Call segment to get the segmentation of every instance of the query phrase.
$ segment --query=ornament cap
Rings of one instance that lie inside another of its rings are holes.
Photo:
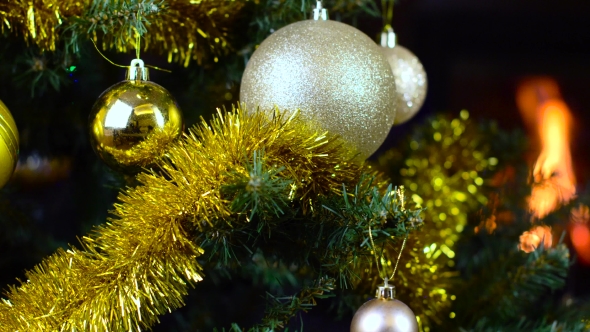
[[[149,70],[144,64],[143,60],[139,59],[133,59],[127,71],[126,76],[126,80],[135,81],[149,81]]]
[[[328,16],[327,9],[323,8],[321,0],[318,0],[315,9],[313,9],[313,19],[316,20],[328,20]]]
[[[376,299],[381,300],[393,300],[395,297],[395,286],[389,284],[388,282],[388,278],[384,278],[384,284],[379,286],[378,287],[376,291]]]
[[[392,27],[388,25],[384,28],[384,29],[381,34],[381,45],[382,47],[393,48],[397,45],[397,38],[395,33]]]

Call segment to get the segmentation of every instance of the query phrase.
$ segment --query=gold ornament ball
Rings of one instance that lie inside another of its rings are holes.
[[[302,118],[317,124],[323,129],[339,135],[357,148],[363,158],[369,157],[383,142],[392,126],[395,117],[396,95],[395,83],[392,71],[379,46],[363,33],[353,27],[336,21],[319,19],[302,21],[288,25],[275,32],[262,42],[252,56],[247,65],[241,82],[240,99],[250,113],[258,109],[272,114],[275,106],[282,110],[294,111],[300,109]]]
[[[143,168],[149,167],[165,153],[167,146],[183,132],[183,116],[174,98],[165,88],[148,80],[147,71],[142,62],[140,67],[131,66],[127,76],[127,80],[115,84],[102,93],[94,105],[90,117],[90,135],[92,147],[99,157],[112,169],[125,173],[132,174],[138,172]]]
[[[18,160],[19,146],[19,136],[17,128],[13,118],[8,109],[2,101],[0,101],[0,188],[4,186],[12,176]]]
[[[418,326],[416,318],[412,310],[404,303],[396,299],[374,299],[365,303],[358,309],[353,318],[350,331],[353,332],[418,332]]]
[[[381,47],[392,69],[395,79],[397,95],[397,109],[395,117],[394,125],[402,124],[416,115],[422,106],[426,96],[427,90],[427,77],[423,66],[417,57],[405,47],[396,44],[394,48],[386,47]]]

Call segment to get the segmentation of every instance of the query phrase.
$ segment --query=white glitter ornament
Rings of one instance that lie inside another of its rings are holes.
[[[339,135],[357,148],[362,158],[367,158],[380,146],[386,137],[394,121],[396,104],[395,80],[389,65],[378,45],[362,32],[351,26],[327,19],[326,11],[318,0],[318,7],[314,12],[314,19],[291,24],[275,32],[262,42],[250,59],[243,75],[240,93],[240,99],[250,113],[259,109],[272,114],[275,106],[282,110],[294,111],[299,109],[303,118],[319,125],[322,129]]]
[[[384,285],[378,287],[377,291],[376,298],[365,303],[358,309],[353,318],[351,325],[350,332],[418,332],[418,324],[414,313],[407,305],[398,300],[394,299],[395,294],[395,290],[393,286],[389,285],[387,279],[385,279]]]
[[[395,79],[397,94],[397,109],[395,117],[394,125],[398,125],[407,121],[413,117],[420,109],[425,99],[427,91],[427,77],[422,64],[419,60],[412,52],[396,43],[396,36],[392,29],[388,27],[387,31],[382,32],[381,41],[382,49],[392,69]]]

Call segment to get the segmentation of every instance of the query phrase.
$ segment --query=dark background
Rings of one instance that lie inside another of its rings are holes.
[[[515,101],[516,88],[522,79],[533,76],[551,76],[559,83],[563,97],[572,111],[575,126],[572,135],[572,150],[575,173],[581,188],[590,180],[590,156],[585,145],[590,138],[585,126],[590,124],[590,95],[587,91],[590,86],[590,2],[583,0],[544,1],[540,0],[401,0],[395,9],[393,24],[399,43],[414,52],[422,62],[428,75],[428,96],[421,112],[406,124],[393,128],[385,144],[378,152],[394,147],[409,134],[412,127],[438,112],[456,113],[467,108],[472,116],[487,121],[497,121],[504,129],[525,128]],[[120,186],[125,181],[120,176],[110,173],[92,152],[86,133],[86,120],[95,99],[105,89],[123,78],[123,71],[107,63],[90,50],[84,55],[89,61],[78,63],[78,70],[69,77],[70,84],[57,93],[15,98],[15,91],[28,89],[10,83],[5,77],[0,80],[0,98],[13,113],[21,134],[21,163],[32,157],[45,157],[51,160],[69,160],[67,176],[45,183],[28,183],[16,180],[1,191],[4,209],[0,211],[12,224],[0,223],[0,288],[14,283],[16,277],[23,278],[23,270],[32,267],[58,246],[77,242],[76,237],[86,233],[95,224],[103,222]],[[143,57],[148,63],[174,69],[174,74],[152,72],[152,79],[170,90],[177,98],[190,126],[202,115],[207,118],[216,107],[232,102],[217,97],[196,105],[193,96],[212,92],[198,90],[198,83],[207,85],[207,77],[215,69],[203,67],[197,71],[167,64],[164,57],[147,54]],[[359,22],[359,28],[371,36],[376,36],[381,28],[381,20],[368,18]],[[576,265],[572,279],[579,280],[588,277],[588,269]],[[117,63],[127,63],[131,55],[107,54]],[[231,295],[231,287],[220,290],[221,306]],[[226,88],[235,100],[239,89],[236,85]],[[316,317],[311,317],[307,326],[322,326]],[[330,330],[346,330],[347,322]],[[6,48],[13,58],[21,55],[16,51]],[[250,295],[251,302],[261,302],[255,295]],[[172,325],[174,318],[164,318],[164,322]],[[166,323],[156,329],[166,331]],[[0,43],[17,40],[3,38]]]
[[[473,116],[497,121],[504,129],[525,128],[517,107],[515,97],[518,84],[525,78],[533,76],[551,76],[557,81],[575,119],[572,140],[575,169],[580,183],[587,182],[588,156],[584,145],[590,137],[584,126],[589,123],[590,94],[586,92],[590,84],[590,2],[576,0],[552,1],[519,0],[515,1],[469,0],[419,0],[415,1],[402,1],[395,9],[393,26],[398,35],[399,43],[413,51],[423,63],[428,76],[429,89],[425,105],[419,115],[401,129],[405,129],[420,121],[433,112],[469,110]],[[398,133],[391,131],[390,142],[394,143]]]

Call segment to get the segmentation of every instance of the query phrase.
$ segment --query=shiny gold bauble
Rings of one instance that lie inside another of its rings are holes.
[[[395,115],[394,125],[401,124],[409,120],[416,115],[422,106],[426,96],[427,90],[427,77],[422,64],[416,56],[406,48],[396,43],[395,35],[391,29],[386,36],[382,37],[386,39],[384,43],[382,39],[382,51],[385,55],[392,69],[395,79],[397,98],[397,109]]]
[[[99,157],[109,166],[115,170],[130,174],[138,172],[143,168],[149,167],[165,153],[167,146],[183,132],[183,119],[182,114],[173,96],[162,86],[147,80],[147,68],[142,67],[134,67],[132,62],[127,79],[112,86],[102,93],[94,105],[89,119],[90,123],[90,135],[92,147]]]
[[[350,332],[418,332],[418,325],[415,314],[407,305],[400,301],[393,298],[394,291],[392,286],[380,286],[377,292],[377,297],[365,303],[358,309],[353,318],[351,325]]]
[[[394,121],[397,95],[392,71],[379,46],[363,33],[353,27],[336,21],[319,19],[302,21],[287,26],[275,32],[262,42],[252,56],[247,65],[241,82],[240,99],[250,113],[258,109],[272,114],[275,105],[282,110],[294,111],[300,109],[303,118],[319,125],[325,130],[339,135],[357,148],[363,158],[369,157],[384,141]]]
[[[17,128],[11,114],[3,102],[0,100],[0,188],[6,184],[12,175],[18,160],[19,146],[19,136]]]

